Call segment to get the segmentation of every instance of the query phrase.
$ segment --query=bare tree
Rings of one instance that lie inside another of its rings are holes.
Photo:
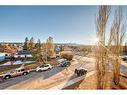
[[[49,58],[54,56],[55,54],[55,46],[53,42],[53,38],[51,37],[50,36],[47,40],[46,45],[47,52],[49,56],[48,55]]]
[[[120,7],[115,11],[114,20],[111,28],[112,30],[112,36],[111,34],[113,41],[112,39],[112,43],[114,47],[113,46],[113,51],[112,51],[115,56],[114,59],[114,73],[113,71],[114,75],[114,78],[113,79],[115,84],[118,85],[120,80],[119,76],[120,74],[120,65],[121,61],[119,57],[122,51],[122,45],[125,33],[126,28],[125,30],[125,25],[126,24],[122,23],[122,9]]]
[[[100,6],[99,9],[99,11],[96,23],[97,27],[97,35],[99,39],[97,51],[96,59],[96,63],[97,77],[97,88],[100,89],[105,89],[106,85],[106,73],[107,67],[105,66],[107,66],[106,62],[107,58],[107,51],[105,47],[106,47],[105,38],[105,34],[107,21],[110,13],[110,7],[108,6]]]
[[[125,44],[124,50],[124,54],[126,54],[127,56],[127,41]]]

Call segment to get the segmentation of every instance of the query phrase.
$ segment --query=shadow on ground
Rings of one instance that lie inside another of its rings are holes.
[[[77,89],[84,80],[86,75],[85,75],[83,79],[69,86],[62,89],[63,90],[68,90]],[[74,73],[66,83],[64,86],[66,86],[69,82],[69,81],[73,79],[77,78],[79,77],[75,74]]]
[[[55,75],[61,72],[66,68],[64,67],[57,67],[52,70],[46,71],[45,72],[43,78],[44,79],[46,79]]]
[[[42,77],[42,79],[46,79],[53,76],[54,75],[58,73],[63,71],[65,68],[63,67],[56,67],[52,69],[47,71],[41,72],[32,72],[29,74],[24,76],[20,76],[12,78],[5,80],[0,80],[0,89],[5,89],[10,86],[17,84],[24,81],[28,80],[31,81],[29,80],[34,80],[38,78]]]

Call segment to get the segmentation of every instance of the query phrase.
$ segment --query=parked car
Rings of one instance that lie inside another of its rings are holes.
[[[127,61],[127,55],[123,55],[122,57],[121,55],[121,59],[124,61]]]
[[[57,60],[59,62],[57,63],[62,63],[63,61],[67,61],[67,59],[62,58]]]
[[[70,61],[63,61],[60,63],[60,67],[66,67],[71,65]]]
[[[54,67],[49,64],[44,64],[36,68],[36,71],[45,71],[53,68]]]
[[[19,68],[15,69],[11,71],[4,74],[3,75],[3,79],[7,79],[18,76],[25,75],[26,75],[30,72],[28,68]]]
[[[77,76],[81,76],[86,74],[87,72],[87,70],[83,68],[77,68],[75,69],[75,73]]]

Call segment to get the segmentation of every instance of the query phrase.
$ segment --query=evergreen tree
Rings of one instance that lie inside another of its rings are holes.
[[[35,48],[38,48],[36,47],[41,48],[41,42],[39,38],[36,44],[35,43]]]
[[[25,39],[25,41],[23,46],[23,50],[28,50],[28,43],[29,41],[27,36]]]
[[[34,60],[40,64],[42,61],[44,64],[44,59],[43,55],[44,57],[43,53],[42,49],[43,50],[42,48],[40,39],[38,39],[37,44],[36,42],[35,47],[32,54],[33,54]]]
[[[29,42],[28,47],[30,52],[31,51],[32,52],[34,48],[34,38],[32,37]]]

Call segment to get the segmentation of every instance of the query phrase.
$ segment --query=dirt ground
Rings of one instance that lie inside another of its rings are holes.
[[[82,90],[96,90],[97,88],[97,78],[95,73],[94,75],[92,75],[89,77],[76,83],[75,84],[70,86],[66,88],[63,88],[67,90],[67,89]],[[106,89],[105,87],[106,90],[115,89],[119,90],[120,89],[127,89],[127,78],[120,76],[120,84],[119,85],[115,85],[112,79],[112,73],[109,73],[108,76],[107,80],[108,80],[106,84]]]

